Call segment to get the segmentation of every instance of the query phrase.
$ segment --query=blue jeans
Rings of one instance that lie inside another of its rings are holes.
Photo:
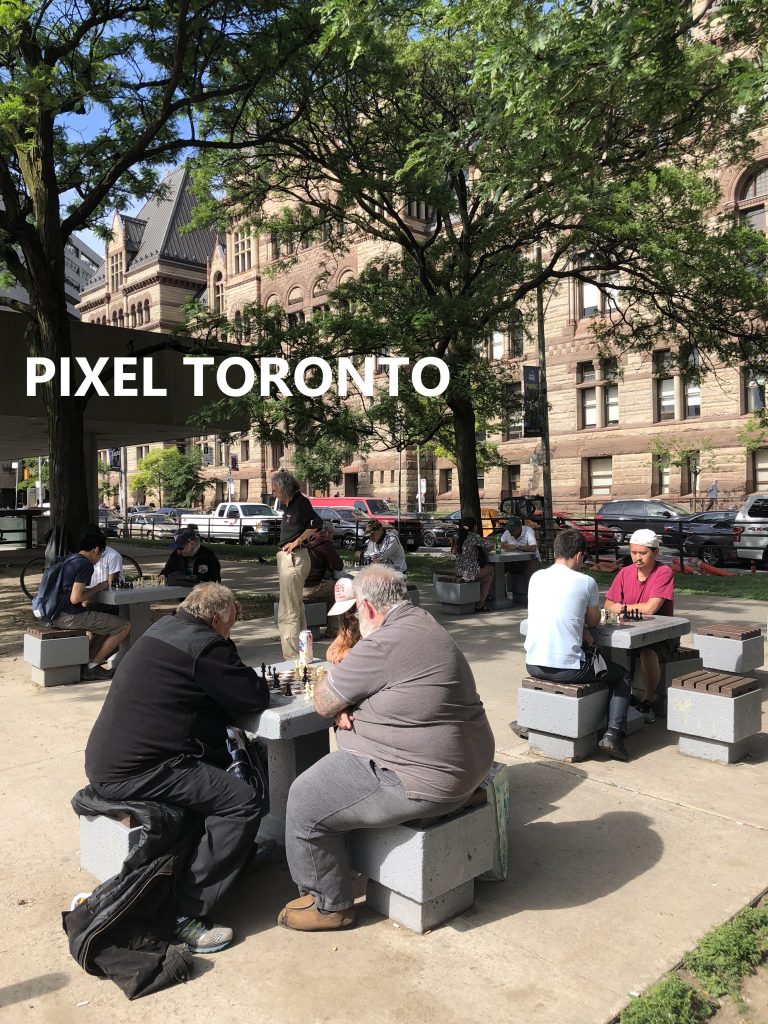
[[[372,760],[344,751],[335,751],[328,754],[296,778],[289,791],[286,818],[286,854],[291,875],[302,895],[312,893],[318,907],[329,912],[345,909],[353,905],[351,871],[344,834],[355,829],[385,827],[422,817],[438,817],[456,810],[466,802],[466,798],[453,802],[435,802],[408,798],[397,774],[377,766]]]
[[[606,668],[604,672],[595,673],[591,652],[585,650],[585,661],[579,669],[564,669],[526,664],[526,671],[531,677],[565,683],[574,683],[598,680],[609,688],[608,728],[615,729],[623,735],[626,734],[628,712],[631,693],[631,678],[629,672],[619,665],[606,659]]]

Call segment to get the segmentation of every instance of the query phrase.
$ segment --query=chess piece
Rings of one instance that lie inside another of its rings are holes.
[[[262,661],[261,666],[261,671],[262,679],[266,679],[266,663]]]
[[[302,677],[302,681],[305,686],[307,685],[308,681],[308,670],[306,665],[304,665]]]

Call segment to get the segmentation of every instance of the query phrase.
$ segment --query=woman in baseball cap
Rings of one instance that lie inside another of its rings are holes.
[[[340,578],[335,584],[334,593],[335,602],[328,612],[328,617],[339,616],[338,633],[326,653],[326,659],[333,664],[339,664],[361,638],[356,610],[356,600],[353,587],[353,577],[349,575]]]

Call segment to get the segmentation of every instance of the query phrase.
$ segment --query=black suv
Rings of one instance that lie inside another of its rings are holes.
[[[609,501],[603,504],[593,518],[602,526],[606,526],[613,530],[618,543],[628,542],[630,535],[637,529],[650,529],[659,535],[663,534],[664,527],[672,520],[689,519],[693,514],[691,510],[667,501],[651,499]]]

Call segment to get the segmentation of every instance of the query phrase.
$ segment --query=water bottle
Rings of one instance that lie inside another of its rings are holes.
[[[501,554],[501,538],[498,532],[495,536],[495,550],[496,554]]]

